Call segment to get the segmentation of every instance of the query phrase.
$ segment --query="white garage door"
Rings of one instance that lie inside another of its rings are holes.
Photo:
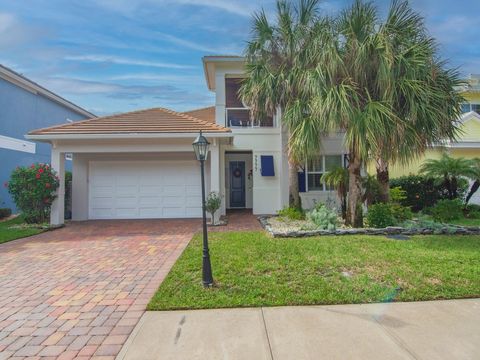
[[[90,162],[89,177],[89,219],[178,218],[201,217],[201,190],[198,163],[194,161],[98,161]]]

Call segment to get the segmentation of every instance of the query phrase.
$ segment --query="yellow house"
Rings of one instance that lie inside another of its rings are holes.
[[[394,178],[405,175],[412,174],[417,174],[421,165],[425,159],[435,159],[440,158],[442,152],[447,152],[451,157],[480,158],[480,75],[471,75],[466,86],[459,90],[467,102],[461,105],[463,113],[460,120],[462,133],[457,141],[445,144],[444,146],[434,146],[423,154],[420,158],[416,159],[406,166],[396,165],[391,166],[390,171],[390,178]],[[372,163],[369,167],[370,173],[376,173]]]

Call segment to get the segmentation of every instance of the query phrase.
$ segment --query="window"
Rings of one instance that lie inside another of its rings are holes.
[[[469,111],[474,111],[480,114],[480,104],[472,103],[462,103],[461,105],[461,109],[462,113],[471,112]]]
[[[231,127],[273,127],[273,117],[267,116],[263,119],[256,119],[252,121],[250,114],[250,109],[243,104],[239,95],[239,91],[241,86],[241,78],[225,78],[225,94],[226,116],[226,126]]]
[[[330,191],[334,190],[334,189],[324,184],[321,180],[322,175],[326,172],[330,171],[337,167],[343,167],[343,155],[323,155],[308,161],[306,168],[306,191]]]

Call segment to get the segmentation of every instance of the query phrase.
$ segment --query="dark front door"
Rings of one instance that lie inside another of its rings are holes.
[[[235,208],[245,208],[245,161],[231,161],[229,175],[230,173],[230,207]]]

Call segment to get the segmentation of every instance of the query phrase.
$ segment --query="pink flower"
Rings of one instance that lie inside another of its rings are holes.
[[[50,188],[51,186],[51,184],[50,183],[46,183],[45,186],[46,188]]]
[[[43,168],[39,168],[38,171],[40,174],[44,172],[44,169]]]
[[[8,186],[8,182],[4,182],[4,187],[7,188]]]
[[[41,176],[38,172],[36,175],[36,179],[39,179]]]
[[[34,169],[36,167],[35,164],[32,164],[31,167],[31,169]]]

